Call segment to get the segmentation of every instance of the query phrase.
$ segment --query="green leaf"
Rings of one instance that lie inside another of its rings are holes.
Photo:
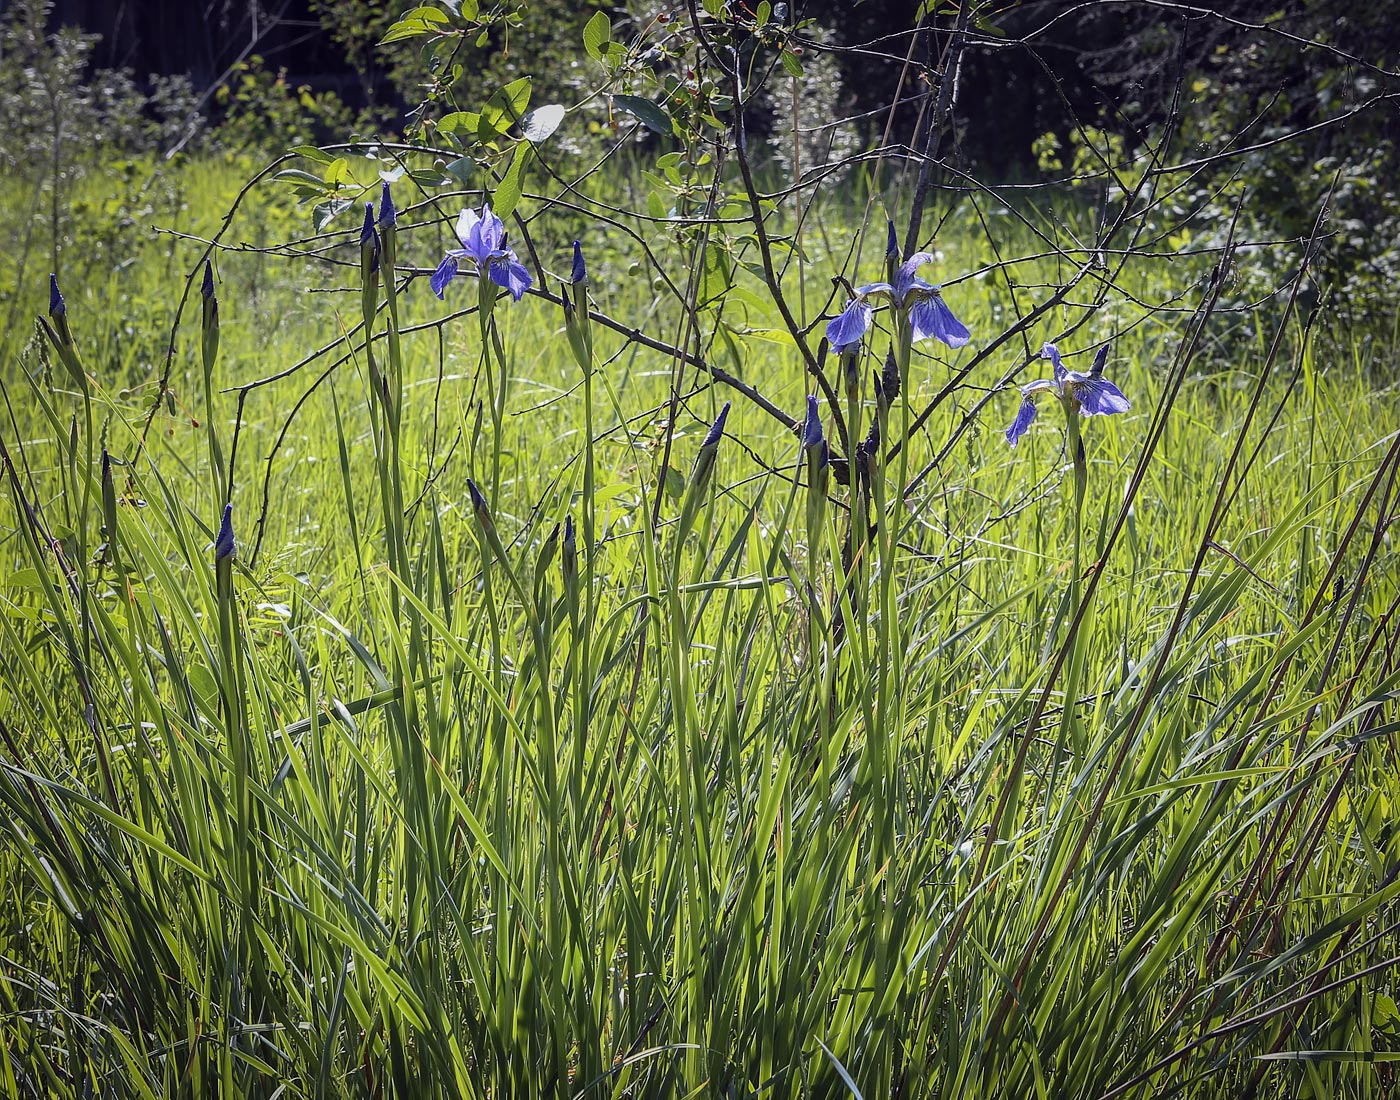
[[[524,115],[530,98],[531,88],[531,77],[520,77],[495,92],[483,108],[475,130],[478,140],[488,142],[502,135]]]
[[[665,494],[673,500],[679,500],[684,494],[686,486],[686,478],[679,470],[672,466],[667,466],[665,472]]]
[[[447,165],[445,171],[450,178],[464,185],[469,185],[472,174],[476,171],[476,163],[473,158],[464,156]]]
[[[338,158],[328,166],[323,174],[325,183],[335,186],[344,183],[355,183],[354,175],[347,158]]]
[[[329,164],[335,159],[332,155],[317,147],[306,145],[302,145],[291,148],[288,152],[322,164]]]
[[[5,579],[5,586],[40,592],[46,591],[47,586],[36,569],[30,568],[24,568],[10,573]]]
[[[354,200],[347,198],[338,198],[319,203],[313,208],[312,221],[315,231],[320,232],[338,215],[356,204]]]
[[[523,165],[530,148],[528,144],[522,142],[516,146],[515,154],[510,165],[504,175],[493,196],[492,208],[498,217],[505,219],[512,213],[518,204],[521,196],[521,179],[523,172]]]
[[[673,131],[672,120],[664,109],[651,100],[639,96],[618,94],[612,97],[614,106],[632,115],[650,130],[663,135],[670,135]]]
[[[437,121],[436,128],[439,133],[455,133],[463,131],[474,132],[480,117],[476,112],[453,111],[447,114]]]
[[[324,192],[331,188],[319,175],[299,169],[285,169],[275,174],[272,179],[281,181],[292,182]]]
[[[602,60],[604,46],[611,40],[611,23],[605,12],[599,10],[589,21],[585,27],[583,37],[584,47],[589,56],[595,60]]]
[[[784,49],[780,55],[780,59],[783,66],[790,76],[796,78],[800,78],[803,74],[803,69],[801,63],[795,54],[790,50]]]
[[[420,36],[438,31],[441,26],[448,23],[448,16],[435,7],[420,6],[404,14],[398,21],[391,25],[378,45],[383,45]]]
[[[566,116],[566,110],[561,104],[549,104],[530,111],[523,119],[521,125],[522,135],[530,142],[542,142],[555,132]]]

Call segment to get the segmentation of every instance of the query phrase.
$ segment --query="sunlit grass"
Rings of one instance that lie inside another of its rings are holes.
[[[1077,370],[1112,336],[1111,373],[1134,409],[1088,422],[1082,561],[1097,588],[1075,574],[1071,476],[1061,417],[1049,406],[1014,451],[1002,437],[1020,399],[1004,376],[1038,377],[1037,348],[1083,316],[1075,307],[1004,349],[942,404],[906,460],[920,486],[866,544],[853,587],[840,578],[850,494],[834,482],[824,509],[798,484],[798,439],[774,418],[688,367],[675,424],[666,423],[674,360],[595,324],[591,385],[573,358],[558,304],[497,302],[502,361],[474,315],[407,331],[476,303],[467,279],[438,304],[420,276],[399,294],[402,351],[343,338],[362,320],[355,233],[318,260],[220,253],[221,330],[212,418],[225,458],[237,440],[233,499],[238,558],[214,566],[221,482],[210,468],[196,286],[176,343],[171,390],[140,444],[182,278],[197,252],[65,280],[69,321],[93,387],[90,404],[55,355],[14,337],[4,350],[6,482],[0,493],[0,787],[8,832],[0,869],[11,902],[0,916],[0,1095],[397,1096],[967,1096],[1242,1095],[1258,1073],[1263,1094],[1377,1096],[1400,1025],[1386,964],[1396,953],[1393,743],[1396,415],[1388,346],[1303,333],[1279,301],[1255,315],[1216,314],[1189,356],[1195,272],[1184,263],[1134,265],[1133,298],[1185,304],[1155,317],[1119,297],[1061,344]],[[905,387],[911,415],[1062,271],[1053,261],[1019,270],[1016,299],[995,275],[955,282],[993,257],[958,218],[938,236],[947,298],[975,335],[960,353],[919,344]],[[722,318],[702,314],[703,354],[800,420],[810,381],[745,273]],[[680,315],[621,234],[587,240],[596,308],[667,343],[682,339]],[[808,217],[802,320],[816,324],[852,240],[851,206],[836,197]],[[210,235],[239,182],[192,168],[187,232]],[[736,400],[699,508],[678,523],[701,436],[726,399]],[[557,212],[535,225],[542,261],[564,277],[575,224]],[[248,238],[261,245],[310,231],[254,202]],[[431,268],[442,238],[409,228],[398,262]],[[1160,414],[1166,422],[1121,526],[1119,509]],[[576,575],[554,529],[570,515],[579,526]],[[328,353],[277,382],[238,393],[326,346]],[[473,513],[466,478],[483,486],[490,523]],[[1036,250],[1008,225],[1002,254]]]

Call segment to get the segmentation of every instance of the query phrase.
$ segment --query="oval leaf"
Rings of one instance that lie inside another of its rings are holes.
[[[623,110],[632,115],[650,130],[659,134],[668,135],[673,132],[671,119],[664,109],[651,100],[639,96],[618,94],[612,97],[614,106]]]
[[[602,11],[597,11],[585,27],[583,37],[584,47],[589,56],[595,60],[601,60],[604,47],[611,38],[611,27],[609,17]]]
[[[537,143],[545,140],[558,128],[565,116],[567,110],[560,104],[547,104],[529,112],[523,119],[521,125],[522,134],[526,140]]]

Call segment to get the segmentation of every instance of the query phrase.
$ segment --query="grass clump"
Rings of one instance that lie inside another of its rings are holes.
[[[1381,1095],[1398,1022],[1391,985],[1399,852],[1394,830],[1396,395],[1384,382],[1385,341],[1339,347],[1283,299],[1267,311],[1231,313],[1181,269],[1135,263],[1098,313],[984,276],[945,283],[943,298],[974,335],[965,349],[913,340],[912,317],[891,306],[812,418],[803,416],[813,377],[743,266],[667,340],[630,336],[667,293],[627,270],[625,236],[589,241],[587,281],[572,277],[567,218],[531,222],[548,280],[516,303],[473,274],[430,296],[440,210],[408,202],[304,246],[319,268],[222,251],[195,327],[178,329],[168,386],[133,386],[122,369],[122,296],[171,301],[172,283],[136,263],[130,284],[73,284],[35,342],[6,347],[0,590],[0,874],[11,902],[0,916],[0,1092],[52,1096],[912,1096]],[[1004,438],[1047,339],[1081,372],[1101,345],[1131,410],[1060,427],[1052,401],[1013,451]],[[859,218],[837,197],[808,212],[798,313],[816,342]],[[956,217],[939,229],[940,268],[974,270],[984,244]],[[965,375],[971,353],[1032,308],[1040,320]],[[1052,257],[1019,268],[1022,288],[1060,276]],[[723,369],[787,419],[718,382],[696,362]]]

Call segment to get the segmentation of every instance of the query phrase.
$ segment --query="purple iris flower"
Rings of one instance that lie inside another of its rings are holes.
[[[869,329],[873,315],[873,307],[864,300],[864,295],[887,284],[876,284],[856,289],[856,295],[839,315],[827,325],[827,337],[835,353],[839,355],[859,344],[865,333]]]
[[[51,317],[57,318],[66,315],[66,305],[64,297],[60,290],[56,275],[51,273],[50,278],[50,301],[49,312]]]
[[[962,347],[970,341],[970,331],[953,313],[941,296],[941,288],[918,277],[917,270],[934,259],[930,254],[921,252],[912,256],[898,268],[894,284],[879,282],[857,288],[852,299],[840,315],[828,324],[827,336],[837,353],[860,340],[870,325],[874,310],[865,299],[879,295],[888,296],[898,305],[908,311],[913,339],[922,340],[932,336],[953,348]]]
[[[491,211],[490,204],[485,204],[480,215],[470,209],[464,209],[459,217],[455,230],[462,247],[448,250],[445,258],[430,278],[430,285],[437,298],[442,299],[448,283],[458,275],[460,260],[471,260],[479,274],[484,274],[496,285],[508,291],[517,302],[532,284],[531,276],[512,249],[506,246],[504,223]]]
[[[803,425],[801,443],[804,450],[822,446],[824,442],[824,435],[820,420],[818,399],[813,395],[807,395],[807,404],[806,415]]]
[[[935,258],[927,253],[920,252],[915,254],[903,263],[897,271],[894,292],[898,300],[908,309],[914,340],[920,340],[933,336],[952,348],[962,347],[970,341],[970,332],[953,313],[941,297],[941,287],[929,283],[917,276],[917,269]]]
[[[214,278],[210,261],[206,260],[202,283],[201,292],[204,299],[208,300],[214,297],[216,292]]]
[[[1059,350],[1053,343],[1046,343],[1042,349],[1041,358],[1051,360],[1053,378],[1037,380],[1021,388],[1022,403],[1013,422],[1005,434],[1009,444],[1015,446],[1022,435],[1028,430],[1036,415],[1035,397],[1042,393],[1050,393],[1065,403],[1067,410],[1086,416],[1119,414],[1130,410],[1130,402],[1117,386],[1102,377],[1109,346],[1100,347],[1089,372],[1070,371],[1063,364]]]
[[[726,401],[708,431],[701,444],[701,448],[710,447],[717,447],[723,435],[726,420],[731,408],[731,402]]]
[[[236,547],[232,521],[232,503],[225,505],[219,530],[215,544],[215,563],[234,557],[236,553]]]
[[[379,237],[375,225],[375,213],[373,203],[366,202],[360,238],[362,257],[366,254],[365,250],[369,248],[369,269],[371,273],[378,271],[381,247]]]
[[[383,182],[378,217],[378,226],[381,231],[395,227],[397,220],[397,211],[392,199],[389,182]]]
[[[570,283],[575,285],[587,282],[588,278],[580,242],[576,240],[573,244],[573,259]]]

